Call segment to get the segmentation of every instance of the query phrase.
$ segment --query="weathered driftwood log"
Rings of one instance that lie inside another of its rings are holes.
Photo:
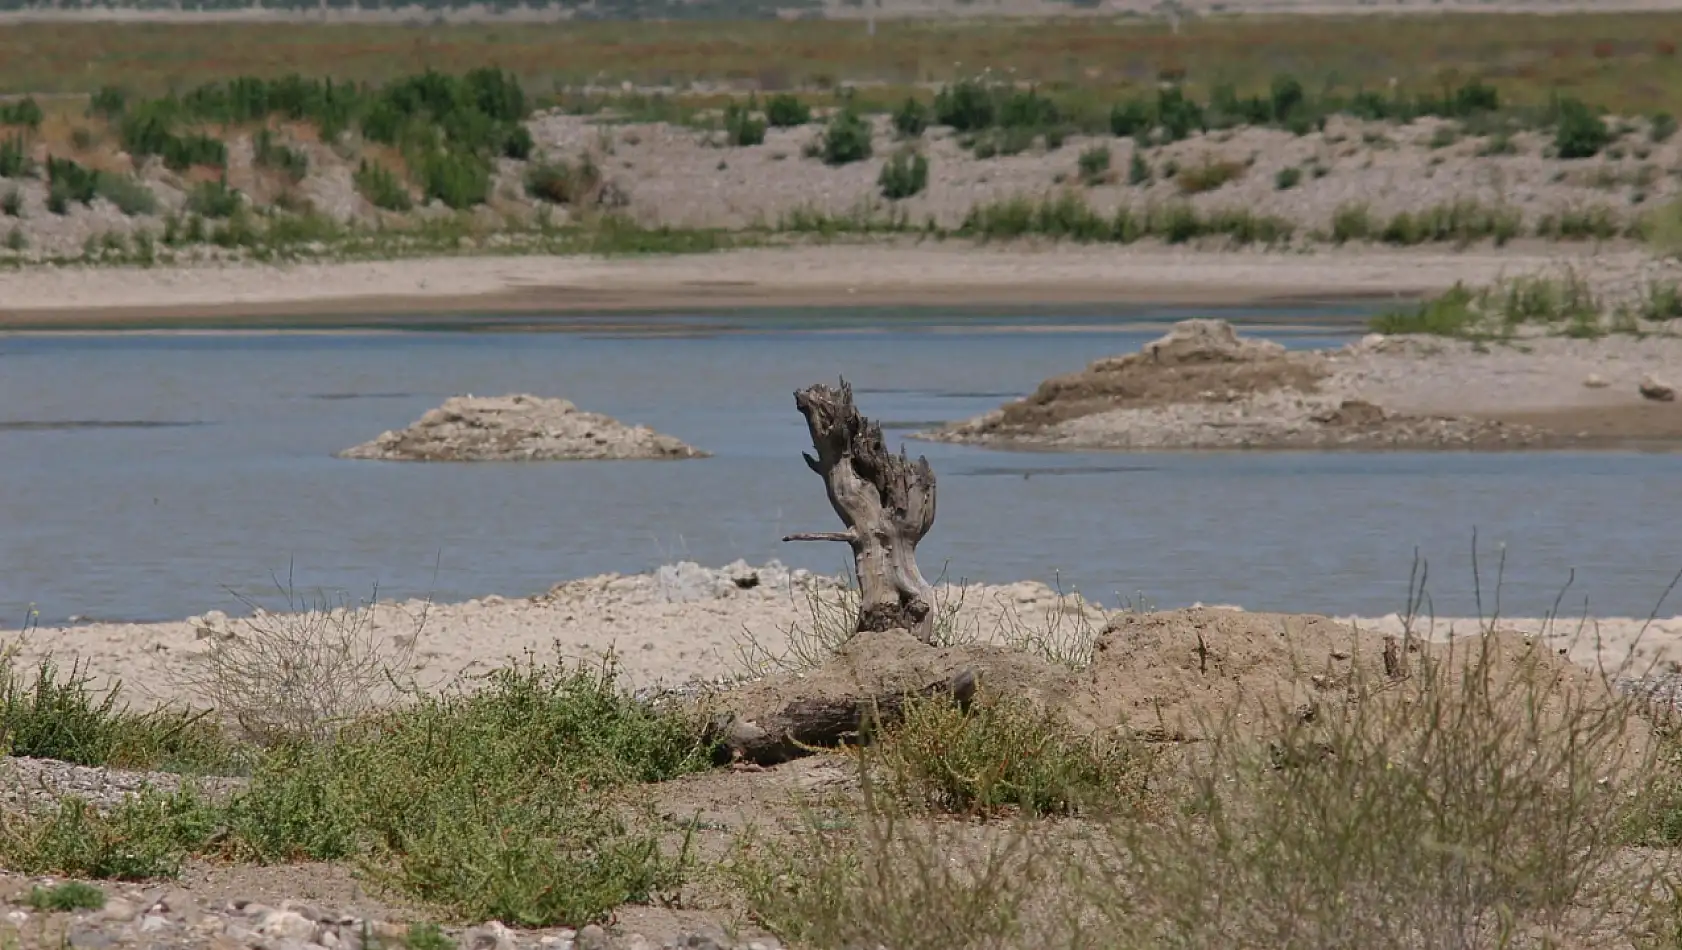
[[[852,547],[861,597],[855,632],[879,632],[903,628],[927,644],[934,638],[933,588],[919,572],[914,549],[934,524],[936,508],[936,478],[925,457],[910,462],[903,450],[896,456],[886,450],[880,426],[860,416],[854,403],[852,389],[843,378],[838,390],[817,384],[795,393],[796,405],[807,420],[816,455],[802,453],[809,467],[824,479],[830,503],[848,529],[842,532],[797,533],[783,539],[844,541]]]
[[[870,729],[892,725],[901,719],[907,699],[946,697],[966,708],[975,693],[976,676],[967,668],[919,690],[895,690],[871,696],[826,697],[799,699],[759,719],[749,719],[736,714],[726,714],[714,720],[711,729],[712,737],[720,742],[719,760],[740,760],[762,765],[774,765],[808,755],[816,748],[830,748],[865,737]]]

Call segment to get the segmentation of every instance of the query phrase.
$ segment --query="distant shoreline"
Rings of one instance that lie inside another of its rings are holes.
[[[1405,305],[1461,282],[1478,285],[1516,274],[1546,270],[1575,257],[1603,264],[1612,254],[1404,251],[1345,248],[1309,254],[1075,247],[945,247],[873,245],[738,250],[699,255],[628,258],[550,257],[472,257],[291,265],[192,265],[150,269],[48,268],[0,272],[0,332],[226,329],[437,329],[443,316],[487,332],[548,330],[536,316],[597,314],[615,317],[586,328],[596,333],[620,327],[646,329],[651,316],[749,310],[825,308],[1078,308],[1157,306],[1290,308],[1387,301]]]

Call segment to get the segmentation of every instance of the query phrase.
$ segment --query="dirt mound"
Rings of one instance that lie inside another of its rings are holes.
[[[629,426],[610,417],[581,410],[569,401],[520,394],[497,397],[456,396],[430,411],[405,430],[384,432],[377,438],[339,453],[340,458],[409,461],[522,461],[676,459],[702,458],[709,454],[643,426]]]
[[[1196,319],[1179,322],[1164,336],[1143,346],[1137,353],[1097,360],[1081,371],[1044,380],[1032,395],[1005,405],[993,413],[957,426],[968,435],[1028,434],[1072,419],[1122,409],[1136,409],[1200,403],[1226,403],[1285,389],[1311,394],[1328,372],[1318,354],[1289,352],[1277,342],[1241,338],[1230,324],[1223,320]]]
[[[1294,718],[1305,721],[1350,704],[1415,704],[1427,682],[1449,706],[1463,696],[1468,674],[1475,673],[1490,684],[1491,708],[1511,706],[1519,719],[1538,729],[1578,708],[1610,705],[1616,696],[1602,678],[1560,656],[1544,643],[1508,632],[1447,642],[1402,641],[1347,626],[1325,616],[1257,613],[1215,608],[1117,614],[1099,636],[1091,665],[1076,673],[1028,654],[994,646],[929,647],[902,633],[859,635],[824,668],[805,675],[772,678],[734,690],[723,699],[740,720],[768,726],[785,722],[788,709],[816,710],[858,699],[928,691],[954,682],[963,670],[974,674],[974,695],[1021,696],[1064,713],[1075,727],[1085,730],[1123,729],[1149,741],[1196,741],[1218,728],[1239,735],[1270,735]],[[1630,737],[1645,743],[1636,723]]]

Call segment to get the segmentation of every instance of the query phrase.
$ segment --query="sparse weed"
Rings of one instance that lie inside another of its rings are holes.
[[[286,602],[282,610],[274,613],[246,600],[253,614],[230,622],[228,631],[209,629],[212,646],[189,665],[175,671],[180,684],[234,722],[252,740],[265,745],[330,738],[340,727],[387,705],[408,686],[406,678],[418,640],[424,630],[429,605],[423,605],[401,633],[389,633],[375,622],[376,603],[356,603],[344,597],[303,600],[288,583],[282,590]]]
[[[1094,145],[1082,151],[1078,161],[1078,170],[1082,182],[1090,186],[1103,183],[1109,179],[1112,159],[1110,147],[1104,145]]]
[[[106,904],[106,894],[99,888],[84,882],[70,881],[44,888],[39,886],[32,887],[25,897],[25,903],[37,911],[72,912],[78,910],[99,910]]]
[[[884,199],[896,201],[911,197],[923,191],[927,186],[929,174],[929,160],[921,153],[897,152],[884,166],[879,176],[878,187]]]

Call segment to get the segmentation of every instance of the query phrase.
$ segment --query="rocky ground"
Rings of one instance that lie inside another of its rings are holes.
[[[517,461],[683,459],[707,457],[707,453],[643,426],[631,426],[604,415],[583,411],[567,400],[518,394],[499,397],[456,396],[404,429],[387,433],[339,453],[342,458],[399,461]]]
[[[1682,141],[1656,136],[1647,120],[1609,120],[1619,140],[1595,158],[1569,161],[1548,157],[1551,139],[1539,132],[1472,129],[1446,120],[1424,119],[1405,125],[1332,117],[1324,129],[1298,135],[1278,129],[1242,128],[1195,135],[1184,141],[1137,150],[1133,139],[1076,135],[1048,148],[1043,138],[1019,154],[981,158],[952,129],[932,128],[913,143],[896,138],[887,116],[874,116],[873,157],[834,168],[806,154],[823,129],[820,124],[768,131],[762,145],[727,147],[721,132],[613,115],[581,116],[549,111],[528,121],[539,151],[534,160],[593,164],[601,180],[571,204],[552,205],[528,195],[524,182],[529,163],[501,160],[489,203],[473,212],[477,229],[490,233],[546,215],[555,223],[606,206],[650,226],[819,229],[895,217],[916,227],[956,228],[977,207],[1020,197],[1036,200],[1069,192],[1104,214],[1183,201],[1203,214],[1244,210],[1290,222],[1296,244],[1330,239],[1338,213],[1363,206],[1376,233],[1399,212],[1479,208],[1511,218],[1519,233],[1576,239],[1616,236],[1647,211],[1676,195]],[[450,215],[436,204],[405,214],[378,210],[357,192],[352,175],[359,162],[392,163],[389,153],[352,137],[327,144],[303,124],[278,127],[274,140],[307,156],[308,173],[299,181],[257,165],[251,132],[230,131],[227,181],[254,207],[310,208],[339,222],[389,226]],[[126,215],[103,197],[56,215],[46,208],[47,185],[34,178],[0,182],[0,192],[18,191],[21,217],[0,220],[22,258],[77,256],[87,249],[131,242],[141,231],[160,237],[167,216],[185,212],[189,194],[206,174],[171,172],[152,159],[136,171],[158,200],[155,213]],[[94,129],[92,120],[53,118],[54,135],[32,147],[39,162],[50,149],[94,168],[126,173],[134,164],[117,148],[115,131]],[[907,200],[887,202],[877,184],[884,163],[900,149],[915,146],[929,157],[928,187]]]
[[[1137,353],[1097,360],[1083,370],[1045,381],[1033,394],[979,417],[918,435],[935,441],[1071,449],[1222,448],[1322,449],[1326,448],[1473,449],[1584,447],[1673,443],[1682,437],[1682,410],[1675,402],[1674,382],[1682,376],[1682,338],[1617,336],[1589,340],[1538,336],[1494,344],[1435,338],[1369,336],[1354,344],[1329,351],[1286,351],[1282,346],[1242,338],[1224,321],[1194,320],[1179,325]]]

